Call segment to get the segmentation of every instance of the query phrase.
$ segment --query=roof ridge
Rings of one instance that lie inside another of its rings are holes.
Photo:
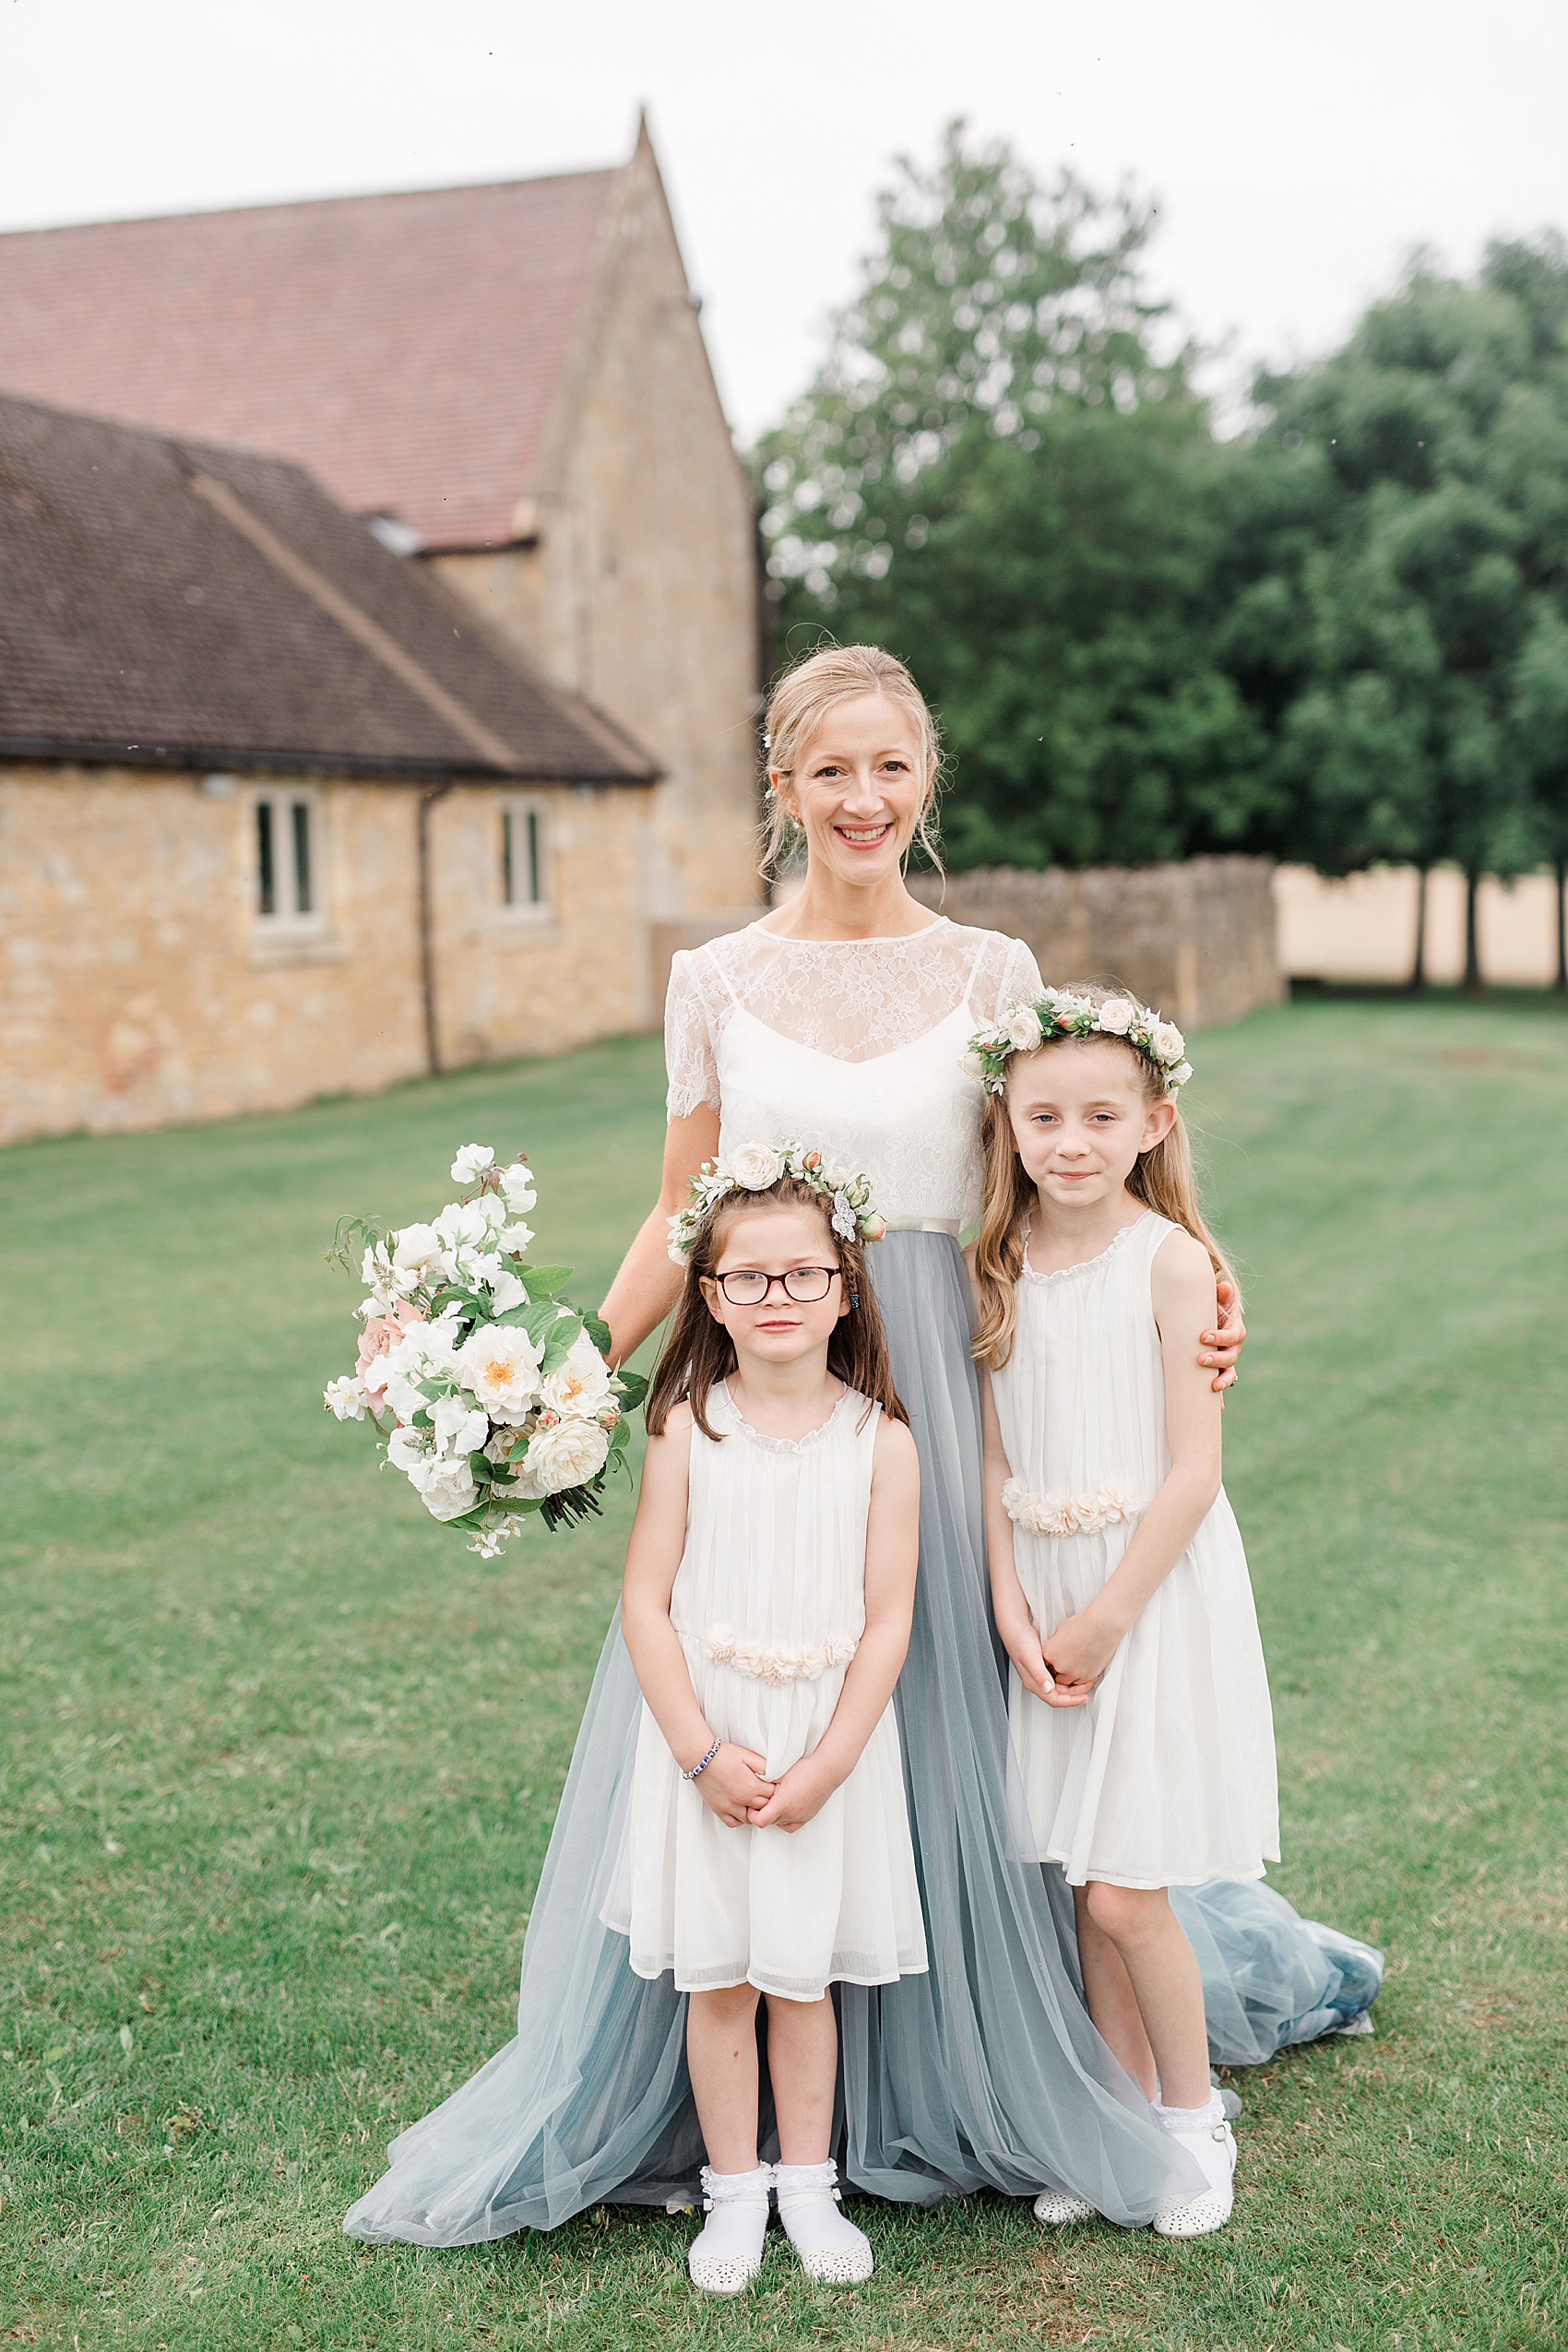
[[[21,225],[0,230],[0,239],[74,234],[83,231],[159,226],[166,222],[183,224],[267,213],[296,212],[339,206],[389,203],[428,196],[496,193],[596,179],[612,179],[627,168],[624,162],[580,167],[571,171],[520,175],[504,179],[449,182],[434,185],[346,191],[338,194],[273,198],[193,209],[93,217],[77,220]]]

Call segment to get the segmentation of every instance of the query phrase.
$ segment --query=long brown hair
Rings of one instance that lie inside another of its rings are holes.
[[[1018,1155],[1004,1094],[988,1096],[982,1126],[984,1202],[974,1257],[979,1300],[972,1350],[976,1360],[993,1371],[1005,1364],[1011,1355],[1016,1324],[1016,1287],[1022,1273],[1027,1231],[1039,1197]],[[1218,1275],[1240,1289],[1235,1274],[1202,1213],[1189,1134],[1178,1108],[1170,1131],[1161,1141],[1139,1156],[1127,1179],[1127,1190],[1148,1207],[1201,1241]],[[1160,1070],[1126,1040],[1097,1032],[1089,1039],[1049,1035],[1036,1052],[1063,1051],[1085,1043],[1119,1045],[1136,1066],[1146,1100],[1151,1104],[1172,1099]],[[1123,991],[1072,982],[1071,993],[1094,1005]],[[1020,1052],[1009,1058],[1008,1069],[1035,1056]]]
[[[687,1260],[684,1286],[651,1381],[645,1410],[649,1434],[662,1435],[671,1408],[681,1401],[689,1401],[695,1424],[710,1440],[719,1438],[706,1416],[710,1391],[737,1368],[730,1334],[710,1311],[700,1284],[714,1274],[729,1224],[740,1214],[759,1208],[807,1208],[821,1217],[826,1241],[839,1268],[844,1294],[852,1301],[849,1313],[837,1319],[827,1347],[828,1370],[895,1420],[909,1420],[893,1383],[884,1322],[869,1277],[863,1245],[833,1233],[828,1206],[820,1191],[788,1174],[763,1190],[735,1190],[720,1197],[699,1228]]]

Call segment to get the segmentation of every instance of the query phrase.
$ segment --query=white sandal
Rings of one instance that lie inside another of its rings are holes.
[[[721,2176],[705,2166],[702,2169],[703,2207],[709,2219],[688,2250],[687,2267],[693,2284],[707,2293],[731,2297],[743,2291],[759,2275],[767,2224],[774,2168],[763,2164],[753,2172]]]

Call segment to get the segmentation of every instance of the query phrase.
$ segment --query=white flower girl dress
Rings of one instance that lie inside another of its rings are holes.
[[[680,1992],[750,1984],[790,2000],[815,2001],[831,1982],[880,1985],[927,1967],[896,1715],[889,1704],[850,1775],[810,1823],[796,1830],[726,1826],[683,1776],[646,1703],[640,1720],[623,1869],[607,1923],[629,1937],[631,1967],[646,1979],[671,1971]],[[712,1734],[764,1755],[772,1778],[814,1749],[829,1726],[864,1625],[865,1534],[880,1407],[846,1389],[826,1421],[797,1443],[752,1430],[721,1383],[707,1401],[714,1439],[692,1428],[687,1537],[670,1612]]]
[[[1009,1715],[1039,1860],[1062,1865],[1071,1885],[1094,1879],[1142,1889],[1258,1879],[1278,1853],[1276,1768],[1269,1693],[1241,1531],[1223,1491],[1117,1650],[1092,1700],[1078,1709],[1048,1707],[1009,1670]],[[1004,1491],[1019,1580],[1041,1636],[1094,1600],[1124,1555],[1143,1512],[1169,1474],[1163,1370],[1150,1289],[1155,1257],[1176,1226],[1148,1211],[1090,1262],[1042,1274],[1025,1264],[1017,1288],[1017,1325],[1012,1355],[991,1377],[1011,1479]]]

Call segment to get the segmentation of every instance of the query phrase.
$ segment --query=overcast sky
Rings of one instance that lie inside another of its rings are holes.
[[[828,308],[849,291],[873,231],[873,197],[897,151],[930,156],[950,114],[1007,137],[1041,172],[1066,161],[1101,186],[1130,177],[1160,206],[1150,277],[1206,340],[1233,338],[1232,376],[1250,360],[1308,353],[1331,342],[1419,242],[1467,268],[1490,233],[1568,225],[1568,6],[1560,0],[814,0],[757,7],[744,0],[0,0],[0,228],[553,172],[620,160],[647,101],[731,420],[743,436],[770,422],[813,371]]]

